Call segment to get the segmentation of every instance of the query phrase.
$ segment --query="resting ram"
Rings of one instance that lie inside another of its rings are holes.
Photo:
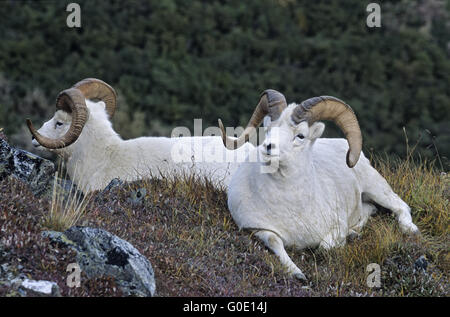
[[[28,118],[27,124],[33,136],[32,141],[33,145],[37,147],[41,146],[56,153],[66,161],[66,167],[70,178],[84,192],[103,189],[114,178],[131,181],[150,176],[172,175],[176,173],[208,177],[215,185],[228,184],[230,176],[239,164],[238,160],[229,159],[229,153],[223,153],[223,160],[209,161],[204,159],[204,155],[217,149],[223,149],[221,136],[168,138],[164,137],[142,137],[124,141],[113,129],[110,120],[113,116],[116,108],[116,94],[113,88],[101,80],[89,78],[79,82],[69,89],[62,91],[56,99],[56,114],[37,131]],[[184,151],[181,155],[173,149]],[[178,157],[175,161],[174,155]]]
[[[256,231],[256,236],[264,242],[266,246],[276,254],[289,273],[300,279],[305,279],[304,274],[293,262],[286,252],[284,246],[294,246],[298,248],[320,246],[326,249],[344,245],[348,235],[358,232],[376,209],[373,202],[393,211],[397,217],[401,230],[407,233],[418,233],[418,228],[413,223],[408,205],[395,194],[384,178],[371,166],[369,161],[362,152],[362,137],[357,119],[351,108],[341,100],[329,96],[315,97],[298,104],[293,103],[288,106],[283,95],[275,90],[265,90],[245,131],[238,139],[228,137],[219,118],[224,144],[231,150],[243,145],[249,136],[264,119],[266,138],[260,146],[250,151],[257,151],[260,158],[259,162],[247,162],[242,164],[234,174],[228,188],[228,206],[233,218],[239,227]],[[320,138],[326,126],[317,120],[332,120],[344,132],[346,139]]]

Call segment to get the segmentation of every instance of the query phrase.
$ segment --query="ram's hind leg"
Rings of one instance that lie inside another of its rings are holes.
[[[283,266],[286,267],[289,273],[296,278],[302,280],[306,280],[305,276],[299,268],[298,268],[285,251],[283,242],[279,236],[272,232],[263,230],[262,231],[258,231],[255,235],[264,242],[267,247],[275,253],[278,257]]]
[[[392,211],[397,217],[402,232],[407,233],[411,233],[418,234],[419,230],[412,220],[410,208],[392,189],[385,179],[374,169],[369,177],[367,177],[368,182],[367,188],[364,194],[368,199]]]

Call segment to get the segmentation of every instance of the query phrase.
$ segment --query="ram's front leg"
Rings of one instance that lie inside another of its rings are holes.
[[[288,273],[298,279],[303,280],[307,280],[305,276],[299,268],[298,268],[285,251],[283,242],[279,236],[272,232],[263,230],[264,231],[258,231],[255,235],[264,242],[267,247],[275,253],[278,257],[283,266],[287,269]]]

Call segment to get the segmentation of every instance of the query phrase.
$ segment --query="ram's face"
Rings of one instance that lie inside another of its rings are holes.
[[[321,136],[324,130],[325,126],[322,122],[316,122],[310,127],[307,122],[302,122],[298,124],[294,124],[289,118],[289,116],[285,117],[271,123],[267,119],[263,122],[266,129],[265,139],[261,147],[261,152],[263,159],[266,163],[273,163],[277,161],[282,165],[293,159],[293,160],[298,159],[300,153],[309,148],[317,138]]]
[[[56,139],[60,138],[65,135],[70,127],[72,120],[72,116],[68,113],[62,110],[58,110],[52,118],[48,121],[44,123],[40,129],[37,131],[44,136],[52,139]],[[32,138],[32,144],[36,147],[42,147],[33,136]]]

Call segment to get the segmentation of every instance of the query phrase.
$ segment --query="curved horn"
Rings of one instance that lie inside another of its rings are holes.
[[[356,164],[359,159],[362,148],[362,137],[358,121],[355,114],[350,106],[341,100],[331,96],[320,96],[311,98],[304,101],[293,110],[291,117],[294,122],[298,124],[303,121],[307,121],[309,125],[318,120],[331,120],[343,131],[347,140],[349,147],[346,158],[347,165],[351,168]]]
[[[56,102],[56,109],[72,113],[72,121],[69,129],[64,136],[58,139],[52,139],[42,135],[34,128],[30,119],[26,119],[28,127],[31,133],[40,144],[45,147],[51,149],[59,149],[70,145],[77,140],[88,118],[88,110],[85,103],[85,96],[80,90],[73,88],[62,91],[58,96]]]
[[[105,102],[106,106],[106,110],[110,119],[113,117],[115,112],[117,95],[114,89],[109,85],[101,80],[94,78],[86,78],[74,85],[73,88],[79,89],[84,95],[86,99],[99,99]]]
[[[227,136],[223,125],[220,119],[218,121],[220,129],[221,129],[223,142],[226,147],[231,150],[237,149],[247,142],[248,142],[251,135],[256,132],[256,128],[260,125],[266,115],[269,115],[272,121],[274,121],[278,119],[281,113],[287,106],[286,100],[283,94],[273,89],[267,89],[261,95],[260,100],[253,113],[248,123],[246,128],[239,138],[235,139]]]

